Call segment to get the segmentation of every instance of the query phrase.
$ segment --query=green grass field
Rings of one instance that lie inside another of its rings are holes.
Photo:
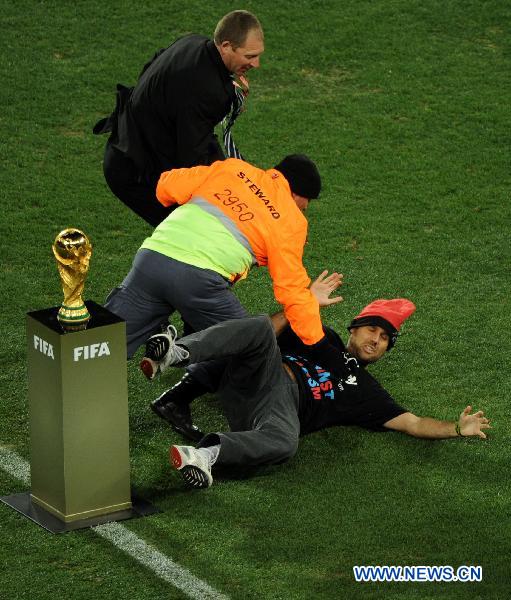
[[[511,597],[510,346],[510,199],[511,3],[497,0],[360,0],[225,2],[124,2],[20,0],[2,3],[0,70],[1,245],[2,249],[0,299],[1,348],[0,445],[30,459],[26,371],[25,312],[60,304],[62,293],[50,244],[63,227],[78,226],[90,236],[94,249],[85,296],[101,303],[126,274],[134,254],[151,229],[113,197],[104,182],[101,163],[105,139],[91,136],[92,125],[113,108],[115,83],[133,84],[143,64],[159,48],[186,32],[210,33],[221,15],[237,7],[257,13],[267,34],[261,69],[252,75],[248,109],[235,126],[235,138],[247,159],[266,169],[290,152],[306,152],[317,160],[324,179],[323,198],[309,207],[310,234],[304,261],[312,277],[325,268],[345,273],[344,302],[325,311],[324,320],[342,333],[356,311],[374,298],[406,296],[418,305],[395,349],[371,370],[399,402],[417,414],[454,420],[467,403],[484,410],[494,423],[488,440],[421,441],[396,433],[376,434],[353,428],[336,428],[303,438],[296,458],[286,465],[260,471],[255,477],[241,480],[218,479],[208,491],[189,492],[167,464],[167,446],[181,440],[148,410],[149,402],[179,377],[176,371],[149,385],[138,372],[136,358],[129,365],[132,482],[162,513],[125,523],[127,529],[229,598],[330,599],[506,599]],[[0,503],[0,599],[175,599],[188,596],[89,529],[54,537]],[[353,565],[481,565],[484,577],[480,583],[355,583]],[[275,311],[268,274],[261,268],[237,287],[237,294],[252,313]],[[196,402],[195,421],[211,431],[225,426],[214,396]],[[27,490],[22,481],[0,469],[0,495]]]

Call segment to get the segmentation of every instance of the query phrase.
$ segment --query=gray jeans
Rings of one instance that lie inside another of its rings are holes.
[[[249,315],[232,291],[229,283],[216,272],[186,264],[151,250],[142,249],[137,252],[130,271],[120,286],[114,289],[107,298],[105,307],[126,321],[127,335],[127,354],[130,359],[140,345],[144,344],[149,337],[160,330],[161,325],[176,309],[193,330],[198,331],[225,320],[241,318]],[[188,369],[198,381],[210,389],[215,389],[218,375],[222,367],[216,363],[193,365]]]
[[[190,351],[190,362],[207,361],[214,358],[228,359],[218,392],[231,431],[217,433],[221,443],[217,465],[252,465],[275,464],[287,460],[296,453],[300,431],[298,412],[298,388],[284,369],[270,318],[265,315],[223,322],[200,332],[181,338],[177,343]]]

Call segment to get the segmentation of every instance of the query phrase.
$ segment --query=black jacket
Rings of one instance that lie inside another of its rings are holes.
[[[210,164],[225,157],[214,133],[214,127],[229,113],[235,94],[232,77],[223,62],[214,42],[203,36],[191,34],[179,39],[167,48],[158,52],[144,67],[135,88],[127,88],[119,84],[117,88],[117,101],[115,110],[109,117],[98,122],[93,130],[95,134],[111,132],[110,143],[134,161],[141,173],[150,180],[158,177],[161,172],[176,168]]]

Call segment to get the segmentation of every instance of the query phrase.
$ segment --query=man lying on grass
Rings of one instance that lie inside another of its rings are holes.
[[[158,363],[159,370],[217,358],[228,358],[228,365],[217,390],[230,428],[228,432],[209,433],[202,438],[197,447],[174,445],[170,448],[170,459],[173,466],[180,471],[187,485],[198,488],[209,487],[213,481],[211,470],[213,465],[249,466],[275,464],[285,462],[297,452],[299,436],[335,425],[356,425],[373,430],[395,430],[420,438],[438,439],[471,436],[486,438],[484,430],[491,427],[481,411],[472,414],[472,408],[467,405],[456,422],[417,416],[397,404],[384,388],[368,373],[366,366],[378,360],[394,346],[402,323],[415,311],[415,305],[407,299],[375,300],[363,309],[351,322],[348,328],[350,334],[346,346],[332,329],[324,328],[331,343],[341,351],[342,360],[333,371],[328,371],[307,355],[307,348],[291,330],[283,313],[227,321],[177,340],[170,333],[156,335],[160,344],[148,344],[148,348],[159,347],[160,353],[147,357]],[[329,293],[325,277],[323,283],[315,287],[320,305]]]

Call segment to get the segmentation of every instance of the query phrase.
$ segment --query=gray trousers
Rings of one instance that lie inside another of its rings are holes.
[[[179,346],[184,346],[190,353],[190,362],[208,361],[213,358],[228,359],[218,392],[231,431],[206,436],[200,445],[208,445],[205,441],[209,437],[219,437],[221,445],[217,465],[252,465],[275,464],[287,460],[296,453],[300,431],[298,415],[298,388],[284,369],[270,318],[265,315],[228,321],[182,338],[178,342]]]
[[[171,314],[177,310],[183,319],[195,332],[225,320],[242,318],[249,315],[232,291],[229,283],[216,272],[195,267],[150,250],[142,249],[137,252],[131,269],[121,285],[112,291],[106,300],[105,307],[126,321],[127,333],[127,353],[129,359],[151,335],[160,331],[161,323],[166,321]],[[193,376],[210,390],[215,390],[222,366],[217,363],[192,365],[187,369]]]

